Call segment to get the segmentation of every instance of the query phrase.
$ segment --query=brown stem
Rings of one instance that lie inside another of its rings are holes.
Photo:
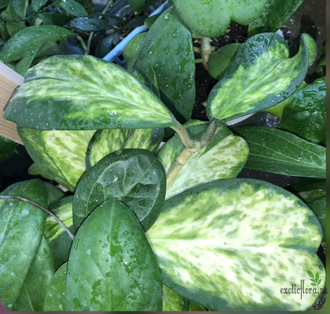
[[[204,59],[203,65],[206,70],[208,70],[208,66],[207,65],[210,55],[214,52],[215,48],[210,45],[210,38],[206,37],[202,37],[201,48],[201,55],[202,59]]]

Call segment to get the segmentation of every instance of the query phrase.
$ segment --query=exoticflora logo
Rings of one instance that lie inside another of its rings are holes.
[[[294,284],[292,284],[290,288],[281,288],[280,291],[281,294],[300,294],[301,300],[304,294],[315,294],[317,295],[323,292],[324,289],[319,287],[321,283],[321,279],[319,277],[319,273],[317,272],[314,277],[314,275],[311,271],[307,270],[307,273],[310,278],[310,283],[307,283],[306,285],[310,285],[314,287],[315,288],[306,287],[305,285],[305,280],[300,280],[300,285]]]

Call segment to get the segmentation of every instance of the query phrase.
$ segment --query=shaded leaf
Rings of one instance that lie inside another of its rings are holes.
[[[46,4],[48,0],[31,0],[31,4],[32,10],[36,12],[37,11],[41,8]]]
[[[130,5],[133,9],[134,11],[138,11],[143,5],[145,2],[145,0],[128,0],[128,1]]]
[[[96,32],[100,31],[104,31],[112,28],[114,27],[107,22],[107,21],[100,19],[96,17],[95,18],[83,17],[79,17],[81,18],[76,18],[72,20],[71,20],[66,24],[64,26],[71,29],[78,31]]]
[[[189,303],[189,311],[208,311],[205,309],[206,308],[190,300]]]
[[[64,54],[64,52],[56,42],[50,41],[51,42],[46,42],[38,51],[36,55],[36,57],[41,57],[55,55],[60,55]]]
[[[143,128],[166,127],[175,125],[177,122],[171,113],[158,98],[153,95],[145,86],[127,72],[118,66],[91,56],[74,55],[72,56],[56,56],[49,58],[33,67],[28,73],[23,84],[17,90],[11,99],[4,115],[5,118],[24,127],[37,128],[46,130],[59,129],[83,130],[121,128]],[[98,75],[94,76],[97,71]]]
[[[132,40],[128,41],[130,42],[126,45],[124,52],[124,58],[126,63],[127,69],[127,71],[131,73],[133,70],[133,66],[136,60],[138,53],[139,50],[147,34],[147,32],[136,35]]]
[[[245,168],[293,176],[298,176],[314,178],[325,178],[326,174],[326,149],[318,145],[309,142],[287,132],[276,129],[264,127],[248,127],[244,128],[238,128],[234,131],[242,135],[248,143],[250,152]]]
[[[61,1],[59,4],[65,11],[74,16],[79,17],[83,17],[88,16],[88,12],[86,10],[79,2],[72,0],[64,0],[66,1]]]
[[[25,17],[28,3],[28,0],[11,0],[6,10],[6,19],[11,20],[18,20],[21,18]],[[26,28],[25,21],[7,21],[6,23],[6,27],[10,36],[13,36],[18,32]]]
[[[74,311],[160,311],[162,307],[162,297],[161,282],[157,263],[141,226],[132,212],[123,204],[116,200],[108,200],[94,210],[78,230],[69,256],[66,290],[66,296],[67,310]]]
[[[73,201],[73,216],[74,226],[77,228],[95,207],[99,205],[108,199],[117,199],[129,207],[136,215],[145,230],[149,229],[157,218],[164,204],[166,181],[166,176],[162,166],[152,153],[146,150],[137,149],[125,150],[116,151],[105,157],[93,167],[87,171],[78,184]]]
[[[0,59],[4,62],[9,62],[22,59],[33,54],[37,50],[45,43],[49,41],[57,41],[61,39],[65,39],[76,34],[64,28],[58,26],[52,25],[40,25],[38,26],[31,26],[22,30],[17,33],[6,42],[2,49],[0,53]]]
[[[284,109],[280,124],[279,123],[278,128],[289,131],[314,143],[320,143],[326,136],[326,78],[324,77],[314,81],[313,83],[308,85],[304,88],[294,94]]]
[[[16,150],[18,146],[18,144],[4,137],[0,136],[0,163],[6,160],[12,156],[12,155]]]
[[[183,297],[164,285],[162,285],[163,295],[163,311],[188,311],[189,309],[189,300]]]
[[[191,34],[188,29],[184,26],[176,16],[174,9],[170,7],[157,20],[146,36],[138,53],[133,69],[138,71],[147,70],[150,65],[155,69],[157,76],[161,99],[176,117],[179,122],[185,122],[190,119],[195,99],[195,83],[194,79],[195,73],[195,61]]]
[[[313,39],[309,35],[305,34],[301,35],[299,51],[294,58],[289,58],[289,52],[286,41],[279,35],[272,33],[265,33],[252,37],[242,45],[224,76],[215,86],[212,90],[208,98],[207,113],[210,120],[216,118],[224,122],[262,110],[272,107],[281,102],[293,94],[303,81],[309,67],[309,50],[316,45]]]
[[[93,166],[104,157],[118,150],[134,148],[145,149],[152,152],[158,149],[160,143],[164,136],[164,130],[158,128],[156,129],[120,129],[100,130],[96,132],[91,140],[87,150],[86,159],[86,165],[87,169]]]
[[[318,218],[322,227],[323,233],[323,237],[322,241],[325,241],[326,237],[326,198],[325,196],[323,197],[318,199],[310,202],[309,205],[312,209]],[[317,281],[318,279],[315,275],[315,280]]]
[[[157,14],[156,14],[147,18],[144,22],[144,23],[148,28],[149,30],[151,27],[155,22],[158,18],[159,17],[161,16],[161,13]]]
[[[47,182],[43,182],[43,185],[45,189],[47,197],[47,201],[48,205],[47,207],[51,206],[53,202],[55,202],[64,197],[65,195],[62,190]]]
[[[19,74],[24,77],[25,76],[33,61],[38,51],[37,49],[31,56],[26,57],[21,60],[16,64],[15,71]]]
[[[38,14],[37,18],[41,20],[42,20],[42,24],[47,25],[51,25],[64,26],[64,24],[68,23],[72,18],[72,17],[55,13],[40,13],[42,14]]]
[[[302,300],[293,294],[281,294],[280,289],[287,286],[287,282],[300,284],[300,280],[308,280],[306,269],[319,272],[323,281],[325,277],[325,270],[316,253],[322,238],[321,227],[313,212],[299,199],[287,191],[264,181],[245,179],[229,179],[216,181],[190,189],[166,201],[163,210],[156,222],[146,234],[158,261],[163,282],[177,293],[214,311],[229,310],[245,311],[268,310],[307,310],[316,300],[319,295],[306,295]]]
[[[102,58],[109,53],[114,46],[113,41],[114,37],[116,33],[113,33],[111,34],[100,41],[97,46],[95,50],[95,56],[99,58]]]
[[[59,183],[71,191],[73,192],[79,180],[86,169],[85,163],[87,147],[95,131],[42,131],[28,128],[18,127],[18,132],[30,156],[36,164],[38,166],[33,168],[34,171],[29,173],[44,175],[47,179],[52,179]],[[40,174],[38,171],[40,169]]]

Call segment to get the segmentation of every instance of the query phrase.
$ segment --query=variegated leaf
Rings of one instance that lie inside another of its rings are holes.
[[[56,56],[49,58],[30,69],[23,84],[15,93],[9,103],[4,117],[24,127],[45,130],[89,130],[119,128],[144,128],[167,127],[177,124],[175,118],[162,102],[145,87],[140,81],[118,66],[91,56],[72,55],[70,56]]]
[[[189,300],[183,297],[164,285],[162,285],[163,297],[163,311],[188,311],[189,309]]]
[[[73,192],[80,178],[86,169],[85,163],[87,147],[95,131],[43,131],[21,127],[18,127],[18,132],[24,143],[26,149],[33,160],[38,167],[34,167],[34,174],[38,174],[38,168],[41,169],[41,175],[46,176],[58,182]]]
[[[104,157],[109,154],[115,151],[123,149],[135,148],[144,149],[151,151],[155,151],[158,147],[164,136],[164,130],[157,128],[155,129],[118,129],[100,130],[96,132],[91,140],[90,144],[87,151],[86,159],[86,163],[87,169],[93,166]]]
[[[205,183],[220,179],[234,178],[243,168],[247,159],[249,150],[247,144],[243,138],[233,135],[231,131],[225,126],[220,126],[210,144],[193,155],[187,162],[176,176],[167,189],[166,194],[166,200],[188,189]],[[158,156],[167,174],[174,163],[185,147],[177,134],[169,140],[159,152]],[[208,123],[204,123],[197,125],[193,125],[190,123],[187,127],[188,133],[192,139],[198,140],[202,138],[209,125]]]
[[[172,289],[183,296],[201,304],[207,308],[217,311],[234,310],[242,311],[251,310],[284,310],[298,311],[305,310],[312,305],[319,296],[319,292],[315,294],[305,294],[301,300],[300,294],[283,294],[283,288],[289,288],[294,284],[300,287],[301,280],[305,280],[305,288],[311,288],[306,270],[319,273],[322,281],[321,288],[325,285],[325,270],[316,253],[322,238],[321,226],[313,212],[298,198],[285,190],[266,182],[248,179],[229,179],[216,181],[190,189],[166,201],[162,213],[147,234],[148,239],[158,260],[163,282]]]
[[[252,37],[242,45],[225,75],[214,87],[209,95],[207,107],[207,113],[210,120],[216,118],[224,122],[274,106],[290,96],[302,83],[307,73],[311,56],[309,52],[315,48],[315,41],[307,33],[301,36],[299,53],[294,57],[289,59],[289,52],[287,44],[283,38],[279,35],[274,33],[264,33]]]

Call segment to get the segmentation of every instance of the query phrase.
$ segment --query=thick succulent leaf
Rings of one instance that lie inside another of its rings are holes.
[[[299,295],[289,294],[281,294],[281,288],[290,288],[292,283],[300,286],[301,280],[305,280],[306,288],[310,288],[306,271],[319,272],[323,287],[325,280],[325,269],[316,254],[322,237],[321,225],[310,208],[294,195],[278,187],[263,181],[247,179],[229,179],[216,181],[196,187],[166,201],[162,212],[156,222],[146,234],[158,261],[163,282],[172,289],[183,296],[199,303],[209,309],[217,311],[236,310],[240,311],[271,310],[305,310],[314,303],[319,295],[307,294],[301,300]]]
[[[61,1],[59,4],[66,12],[74,16],[79,17],[84,17],[88,16],[88,12],[86,10],[83,5],[76,1],[72,0],[63,0],[65,1]]]
[[[42,256],[37,253],[42,243],[43,233],[43,227],[47,214],[34,205],[19,200],[9,199],[0,199],[0,297],[2,306],[10,310],[15,310],[17,305],[22,311],[22,298],[27,294],[31,296],[31,287],[27,281],[30,268],[34,268],[35,259]],[[47,203],[46,193],[41,180],[32,180],[12,185],[2,192],[0,195],[20,196],[26,198],[46,207]],[[39,297],[43,299],[42,291],[39,290],[33,299]],[[44,255],[45,269],[47,269],[48,264],[46,263],[48,259]],[[32,305],[34,308],[37,304],[34,301]],[[30,290],[25,290],[28,284]],[[31,310],[31,308],[26,308],[23,310]]]
[[[289,131],[314,143],[319,143],[326,138],[326,78],[324,77],[314,81],[314,82],[294,94],[287,105],[284,107],[282,118],[278,128]]]
[[[108,200],[96,208],[79,229],[75,238],[69,257],[66,290],[67,310],[72,311],[160,311],[162,307],[162,293],[160,276],[157,263],[141,226],[133,213],[123,204],[116,200]]]
[[[11,157],[14,152],[16,151],[18,144],[4,137],[0,136],[0,163],[6,160]]]
[[[76,190],[73,201],[73,217],[74,225],[77,229],[84,219],[92,212],[94,208],[110,198],[117,199],[127,205],[136,215],[145,230],[149,229],[157,218],[162,208],[164,203],[166,184],[166,174],[160,162],[156,159],[152,153],[146,150],[136,149],[117,151],[105,157],[93,167],[87,171],[79,183]]]
[[[44,301],[43,311],[66,311],[66,294],[65,296],[66,288],[66,282],[67,266],[67,262],[58,269],[51,280],[47,289]]]
[[[43,131],[21,127],[18,127],[18,132],[30,156],[42,172],[38,174],[45,176],[46,173],[46,178],[51,178],[70,190],[73,191],[82,175],[86,169],[85,163],[87,147],[95,131]],[[34,174],[37,174],[37,168],[34,166]]]
[[[133,66],[136,60],[138,53],[139,50],[147,34],[146,32],[139,34],[136,36],[131,40],[129,42],[126,46],[124,52],[124,58],[126,63],[127,69],[128,72],[132,73],[133,71]]]
[[[287,23],[290,18],[296,10],[297,10],[304,0],[298,0],[294,1],[290,0],[268,0],[261,15],[256,19],[249,24],[249,37],[258,33],[269,32],[275,32]]]
[[[72,244],[72,240],[62,227],[56,221],[53,217],[47,215],[47,217],[44,229],[44,234],[46,238],[53,253],[54,259],[54,264],[56,270],[64,263],[68,260],[69,252]],[[73,225],[72,202],[73,196],[68,196],[61,199],[51,205],[49,209],[59,218],[70,231],[74,234],[75,232]]]
[[[175,7],[186,25],[188,26],[191,31],[196,33],[205,37],[218,37],[224,34],[228,27],[231,19],[239,23],[245,25],[255,20],[262,12],[267,1],[268,0],[202,0],[204,1],[197,0],[174,0]]]
[[[298,176],[314,178],[326,178],[326,148],[309,142],[294,135],[287,132],[276,129],[264,127],[247,127],[245,128],[238,128],[234,131],[242,135],[248,143],[250,152],[247,162],[245,166],[246,168],[293,176]]]
[[[316,215],[319,220],[322,227],[323,233],[323,237],[322,241],[325,241],[326,237],[326,197],[323,197],[316,200],[310,202],[309,205],[312,209]]]
[[[45,237],[43,237],[37,251],[36,252],[32,263],[29,267],[29,270],[26,276],[21,292],[14,305],[13,308],[14,311],[42,311],[46,290],[55,272],[53,255]]]
[[[66,29],[58,26],[52,25],[39,25],[37,26],[31,26],[22,30],[17,33],[7,41],[0,53],[0,60],[4,62],[10,62],[22,59],[33,54],[37,50],[45,43],[51,41],[56,41],[70,37],[76,35],[71,31]]]
[[[212,90],[208,98],[207,113],[210,120],[216,118],[224,122],[274,106],[293,94],[303,81],[309,67],[309,52],[310,48],[316,45],[314,41],[309,35],[305,34],[301,36],[299,53],[294,57],[289,59],[289,52],[286,41],[279,35],[272,33],[264,33],[252,37],[242,45],[228,70],[225,75],[215,86]]]
[[[189,309],[189,300],[183,297],[164,285],[162,285],[163,297],[163,311],[188,311]]]
[[[123,69],[116,65],[91,56],[73,55],[75,56],[56,56],[49,58],[30,69],[23,84],[15,93],[9,103],[4,117],[24,127],[37,128],[44,130],[89,130],[119,128],[144,128],[167,127],[177,124],[175,118],[162,102],[148,90],[145,86]]]
[[[120,129],[100,130],[96,132],[90,142],[87,152],[86,159],[86,163],[87,169],[93,166],[104,157],[109,154],[115,151],[124,149],[135,148],[144,149],[148,150],[152,152],[158,149],[159,145],[162,140],[164,136],[164,130],[157,128],[155,129]]]
[[[209,182],[220,179],[234,178],[243,168],[248,157],[249,150],[246,142],[241,137],[233,135],[231,131],[226,126],[220,126],[210,144],[196,153],[190,158],[177,175],[167,189],[166,194],[166,200],[190,188]],[[164,168],[167,174],[174,164],[176,159],[185,148],[185,147],[177,134],[165,144],[159,152],[158,157]],[[209,125],[207,122],[199,125],[193,125],[187,128],[188,134],[194,139],[201,139],[203,135],[206,131]]]
[[[224,46],[219,49],[211,55],[209,59],[207,64],[208,66],[208,71],[211,76],[218,81],[222,79],[232,62],[239,50],[242,44],[238,43],[232,43]]]
[[[106,21],[98,18],[96,17],[86,18],[88,17],[80,17],[82,18],[77,18],[70,21],[64,26],[68,28],[77,31],[83,31],[92,32],[105,31],[114,27]]]
[[[153,67],[156,73],[160,92],[161,99],[181,123],[185,122],[190,119],[195,99],[195,83],[194,79],[195,73],[195,61],[191,34],[187,28],[183,25],[176,15],[173,8],[169,8],[158,18],[149,31],[141,46],[135,63],[133,69],[138,71],[147,70],[149,66]]]
[[[129,5],[130,4],[134,11],[138,11],[144,4],[146,0],[127,0],[129,1]]]
[[[50,206],[52,203],[57,201],[65,196],[65,195],[62,190],[47,182],[43,182],[43,185],[45,189],[47,197],[48,206]]]

